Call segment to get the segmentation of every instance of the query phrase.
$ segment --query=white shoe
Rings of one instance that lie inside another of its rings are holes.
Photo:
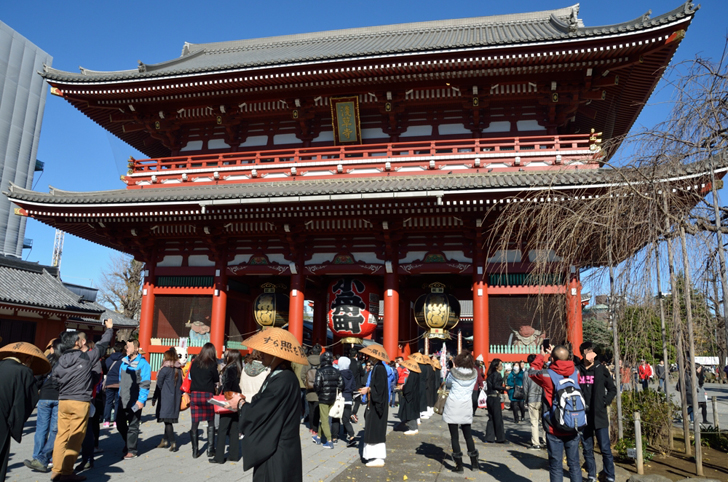
[[[367,468],[368,467],[382,467],[385,465],[385,461],[382,459],[373,459],[366,463]]]
[[[417,422],[418,423],[416,424],[421,425],[421,421],[418,417]]]
[[[405,435],[414,435],[418,434],[418,430],[409,430],[404,432]]]

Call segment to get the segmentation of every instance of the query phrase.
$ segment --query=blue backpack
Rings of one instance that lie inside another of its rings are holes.
[[[558,431],[566,433],[580,433],[582,428],[587,425],[586,406],[578,381],[578,375],[576,369],[573,374],[565,378],[549,368],[548,372],[553,384],[553,397],[550,410],[543,413],[549,424]]]
[[[388,382],[389,390],[389,402],[391,403],[393,392],[398,380],[398,373],[395,369],[385,363],[384,365],[387,371]]]

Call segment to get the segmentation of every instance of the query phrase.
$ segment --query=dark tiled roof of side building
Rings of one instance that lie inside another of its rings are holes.
[[[185,43],[181,57],[157,64],[140,64],[135,70],[100,72],[82,68],[80,73],[65,72],[48,67],[40,74],[50,80],[94,83],[127,79],[139,79],[270,66],[281,66],[302,63],[316,63],[339,59],[357,59],[498,46],[507,46],[611,35],[649,29],[691,16],[698,9],[689,1],[675,9],[653,18],[646,14],[633,20],[613,25],[588,27],[578,18],[579,6],[536,12],[358,28],[243,40],[199,44]]]
[[[232,201],[245,199],[253,203],[264,203],[271,198],[290,198],[290,202],[303,201],[317,202],[333,200],[343,195],[353,200],[358,196],[385,197],[390,194],[394,197],[433,191],[450,195],[469,190],[481,190],[482,194],[509,191],[515,194],[526,189],[530,190],[598,186],[626,181],[641,182],[644,178],[630,169],[572,169],[528,171],[497,173],[481,169],[481,173],[465,174],[441,174],[410,176],[389,176],[358,178],[245,183],[224,185],[184,186],[87,192],[70,192],[51,188],[51,193],[41,193],[23,189],[12,184],[6,194],[13,201],[55,205],[106,205],[139,203],[158,204],[192,203],[223,200]],[[665,179],[698,177],[709,172],[709,166],[701,161],[676,168],[664,169],[659,176]],[[717,162],[716,169],[727,170],[728,163],[728,159]]]
[[[105,310],[99,319],[82,317],[78,318],[74,318],[68,321],[80,321],[78,322],[94,325],[102,325],[107,318],[112,318],[115,330],[117,328],[135,328],[139,326],[139,321],[128,318],[120,313],[110,310],[96,303],[93,303],[98,307]]]
[[[66,288],[58,277],[58,269],[7,257],[0,257],[0,303],[9,303],[19,305],[80,313],[97,314],[101,313],[106,309],[97,304],[82,301],[80,297]]]

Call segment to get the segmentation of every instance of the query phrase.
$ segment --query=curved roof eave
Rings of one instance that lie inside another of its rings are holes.
[[[678,8],[651,19],[647,14],[627,22],[607,26],[587,27],[577,17],[579,4],[557,10],[518,14],[360,28],[256,39],[200,44],[185,43],[182,56],[162,63],[148,65],[141,62],[136,70],[101,72],[83,69],[81,73],[65,72],[47,67],[40,75],[50,81],[76,83],[99,83],[148,80],[194,74],[215,73],[238,70],[299,65],[339,60],[350,60],[412,54],[433,53],[476,48],[518,46],[548,42],[590,38],[642,31],[690,17],[699,9],[689,0]],[[511,35],[507,38],[490,38],[486,41],[428,43],[421,40],[425,37],[432,37],[431,32],[450,32],[458,30],[498,27],[509,23],[528,25],[540,25],[550,36]],[[337,50],[336,46],[353,39],[358,38],[356,45],[368,45],[365,49]],[[317,47],[324,43],[331,46],[329,51],[320,52]],[[393,36],[403,39],[394,45],[389,41]]]

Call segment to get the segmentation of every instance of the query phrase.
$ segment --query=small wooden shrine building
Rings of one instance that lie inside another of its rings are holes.
[[[577,270],[536,282],[528,276],[534,258],[559,253],[522,252],[517,245],[506,252],[485,252],[495,203],[545,187],[560,188],[564,193],[595,192],[617,178],[600,167],[606,159],[598,143],[628,133],[679,45],[697,9],[689,2],[655,18],[647,15],[615,25],[588,27],[579,17],[579,5],[550,11],[351,29],[205,44],[185,43],[181,57],[157,64],[139,63],[134,70],[63,72],[48,67],[42,74],[57,94],[116,136],[150,157],[130,160],[124,189],[99,192],[32,192],[13,185],[7,194],[23,214],[91,241],[134,255],[146,263],[140,338],[144,350],[158,354],[189,334],[192,347],[210,339],[217,347],[234,346],[256,329],[253,303],[267,289],[266,308],[287,302],[286,323],[300,341],[304,335],[304,300],[314,301],[312,342],[325,342],[327,318],[338,305],[327,299],[332,289],[357,307],[340,308],[337,320],[354,336],[380,314],[383,320],[371,336],[381,340],[390,355],[416,348],[407,344],[419,335],[413,312],[414,302],[435,283],[467,306],[468,318],[457,327],[473,339],[474,354],[511,360],[524,358],[546,333],[560,331],[544,325],[525,300],[535,293],[552,293],[557,303],[567,303],[559,341],[581,342],[581,289]],[[496,347],[509,346],[505,354],[492,354]],[[375,312],[382,299],[383,315]]]

